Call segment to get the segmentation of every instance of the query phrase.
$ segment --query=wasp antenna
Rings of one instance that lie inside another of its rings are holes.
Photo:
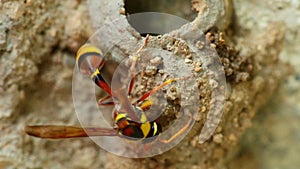
[[[143,50],[147,45],[149,40],[150,35],[148,34],[147,34],[144,40],[144,42],[142,46],[140,47],[136,53],[136,55],[140,53],[142,49]]]

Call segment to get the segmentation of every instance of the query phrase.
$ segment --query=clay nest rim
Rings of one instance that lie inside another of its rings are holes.
[[[214,70],[209,70],[211,65],[215,64],[216,60],[210,58],[211,53],[202,59],[198,60],[193,60],[191,54],[197,51],[201,51],[204,45],[195,45],[194,47],[190,48],[191,43],[201,42],[206,41],[205,35],[198,30],[197,24],[199,24],[199,18],[201,18],[203,11],[196,5],[198,1],[193,1],[195,9],[199,10],[199,16],[192,22],[187,24],[176,30],[170,30],[170,33],[163,34],[166,36],[170,36],[176,39],[169,44],[170,48],[159,46],[166,42],[159,41],[159,36],[149,44],[149,46],[161,48],[159,50],[166,50],[172,52],[176,55],[182,55],[184,59],[178,60],[178,65],[183,64],[191,64],[191,68],[196,65],[193,69],[196,73],[194,74],[200,75],[198,71],[206,73],[201,74],[202,78],[198,77],[197,82],[202,91],[199,95],[197,99],[201,98],[203,105],[198,109],[200,113],[212,112],[207,115],[208,122],[206,123],[203,116],[196,120],[205,124],[203,130],[207,130],[208,132],[202,136],[202,142],[209,138],[213,133],[217,126],[222,114],[222,110],[221,106],[224,101],[225,96],[209,99],[215,96],[209,96],[214,92],[206,92],[216,89],[221,91],[221,95],[225,95],[225,85],[217,80],[203,80],[205,79],[216,78],[221,78],[221,81],[225,82],[225,76],[221,77],[223,73],[217,73],[214,71],[221,71],[220,64],[215,67],[212,66]],[[98,47],[103,50],[110,55],[111,59],[117,62],[122,62],[122,60],[129,57],[136,52],[141,45],[141,37],[137,31],[131,26],[126,18],[118,13],[117,19],[116,19],[111,22],[108,19],[105,23],[103,19],[103,25],[90,40],[90,43],[97,44]],[[176,110],[176,102],[174,108],[171,112],[166,111],[165,121],[171,121],[178,116],[178,112]],[[191,40],[188,45],[187,43],[185,48],[185,44],[178,41],[180,39]],[[201,35],[198,39],[194,37],[195,33]],[[203,88],[204,84],[208,84],[208,88]],[[193,52],[187,52],[193,48]],[[149,89],[145,89],[144,92],[149,91]],[[169,91],[169,98],[173,97],[170,94]],[[95,3],[101,4],[101,2],[92,2]],[[114,49],[110,47],[114,45]],[[202,56],[206,54],[202,52]],[[209,27],[209,24],[204,25]],[[168,41],[168,38],[163,40]],[[146,84],[139,84],[144,86]],[[211,106],[218,106],[212,108]],[[105,15],[105,9],[103,13]],[[206,108],[202,107],[206,105]],[[116,2],[112,4],[118,3]]]

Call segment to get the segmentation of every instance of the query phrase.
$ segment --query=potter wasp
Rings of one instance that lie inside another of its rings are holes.
[[[82,74],[89,76],[91,80],[93,80],[98,87],[104,90],[107,95],[98,101],[98,106],[109,106],[122,107],[118,109],[116,107],[113,112],[113,120],[116,126],[112,129],[95,127],[86,128],[71,126],[42,125],[38,126],[25,126],[25,132],[30,135],[41,138],[57,139],[94,136],[118,136],[130,140],[137,141],[141,141],[143,144],[157,140],[163,143],[168,143],[172,141],[188,129],[191,125],[192,121],[192,116],[187,124],[168,139],[160,139],[158,135],[162,132],[162,128],[157,120],[151,121],[148,120],[145,112],[151,107],[152,103],[148,98],[159,90],[171,83],[179,80],[183,80],[190,77],[178,78],[171,78],[165,81],[144,94],[135,101],[131,101],[129,97],[132,91],[134,84],[134,74],[136,63],[141,52],[146,46],[149,39],[149,35],[147,35],[143,44],[133,57],[130,69],[131,78],[129,82],[128,90],[125,95],[123,94],[113,94],[111,87],[104,79],[101,72],[105,61],[101,50],[93,45],[87,44],[82,46],[77,52],[76,61],[77,67]],[[119,102],[108,101],[108,99],[116,98]]]

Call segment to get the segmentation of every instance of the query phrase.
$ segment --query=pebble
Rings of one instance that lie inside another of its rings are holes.
[[[156,64],[160,64],[162,60],[162,58],[158,56],[157,56],[149,61],[151,62],[149,63]]]
[[[195,73],[196,72],[200,72],[202,69],[202,67],[198,67],[198,66],[194,68]]]
[[[219,144],[223,142],[223,135],[221,134],[217,134],[213,136],[213,140],[214,142]]]
[[[192,60],[187,58],[185,59],[185,63],[192,63]]]

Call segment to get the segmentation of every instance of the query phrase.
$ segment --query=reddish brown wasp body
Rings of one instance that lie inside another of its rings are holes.
[[[154,139],[145,139],[148,138],[154,138],[160,134],[162,130],[160,124],[156,121],[149,122],[144,112],[153,104],[147,98],[165,86],[175,81],[185,79],[183,78],[177,78],[169,79],[142,95],[138,100],[131,103],[128,98],[131,93],[134,83],[134,75],[135,65],[139,55],[140,51],[146,47],[149,38],[148,34],[141,48],[137,51],[132,60],[132,63],[130,71],[132,78],[127,92],[128,96],[120,95],[117,94],[113,96],[111,89],[107,82],[104,79],[101,73],[101,69],[105,63],[101,50],[92,45],[86,44],[79,49],[77,53],[76,63],[81,73],[90,77],[95,83],[99,87],[107,93],[107,96],[98,101],[99,106],[104,106],[115,105],[116,103],[107,100],[115,96],[120,102],[122,108],[113,112],[114,122],[116,127],[114,129],[98,128],[94,127],[86,128],[71,126],[57,126],[53,125],[43,126],[25,126],[25,132],[29,135],[42,138],[60,139],[63,138],[86,137],[91,136],[119,136],[130,140],[141,141],[147,143]],[[192,117],[191,120],[180,130],[167,140],[163,140],[159,139],[160,142],[168,143],[172,141],[181,134],[188,129],[192,121]]]

